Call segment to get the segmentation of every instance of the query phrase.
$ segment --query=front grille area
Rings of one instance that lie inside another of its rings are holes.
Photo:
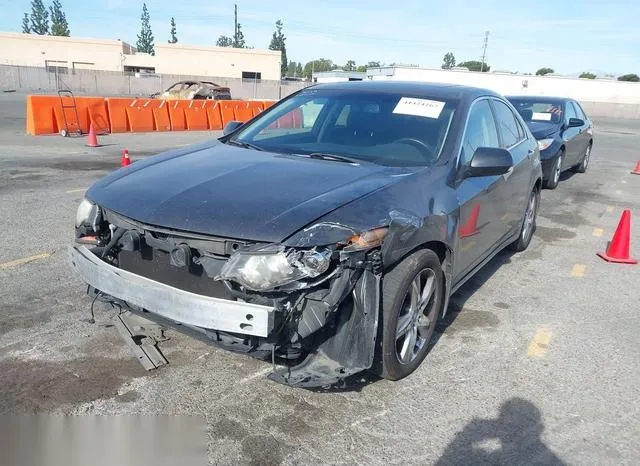
[[[187,291],[202,295],[225,299],[232,299],[225,285],[221,282],[215,281],[207,275],[202,266],[194,263],[184,267],[171,266],[169,253],[150,247],[143,242],[139,251],[120,251],[118,257],[120,268],[155,281]],[[224,260],[220,258],[220,266],[224,265]]]

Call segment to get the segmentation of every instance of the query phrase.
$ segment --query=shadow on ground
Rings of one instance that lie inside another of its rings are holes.
[[[495,418],[484,419],[480,418],[474,418],[460,431],[456,435],[446,448],[443,454],[435,464],[439,466],[475,464],[473,465],[531,465],[535,464],[559,466],[566,464],[550,450],[543,442],[541,436],[544,429],[540,410],[532,403],[522,398],[511,398],[501,405],[499,417]]]

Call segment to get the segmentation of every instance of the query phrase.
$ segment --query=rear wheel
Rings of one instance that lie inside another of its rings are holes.
[[[517,240],[509,245],[509,249],[515,252],[520,252],[526,250],[530,243],[536,227],[537,213],[539,204],[540,194],[538,189],[534,188],[531,193],[526,208],[520,233]]]
[[[584,173],[587,171],[588,165],[590,161],[590,156],[592,145],[592,143],[589,143],[586,150],[582,160],[581,163],[572,167],[573,171],[577,173]]]
[[[382,312],[379,335],[379,342],[376,348],[376,357],[372,370],[382,377],[391,380],[399,380],[411,374],[421,363],[429,351],[434,330],[438,319],[442,314],[442,308],[444,301],[444,277],[439,258],[433,251],[427,249],[416,252],[406,258],[383,276],[382,291]]]
[[[558,185],[560,180],[560,176],[562,172],[562,164],[564,157],[564,152],[560,151],[557,156],[556,160],[549,177],[545,182],[545,188],[550,189],[555,189]]]

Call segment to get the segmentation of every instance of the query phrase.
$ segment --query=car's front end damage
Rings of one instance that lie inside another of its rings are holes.
[[[278,368],[268,377],[278,382],[298,387],[315,387],[329,385],[372,367],[375,352],[382,267],[383,243],[390,225],[379,225],[361,232],[338,223],[320,223],[299,232],[287,241],[278,244],[214,237],[146,225],[84,200],[79,208],[76,223],[76,242],[70,249],[71,266],[89,286],[89,294],[122,310],[134,313],[166,326],[197,335],[224,348],[280,363]]]

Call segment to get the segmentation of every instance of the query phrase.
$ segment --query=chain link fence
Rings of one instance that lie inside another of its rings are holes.
[[[157,74],[134,74],[97,70],[70,70],[66,68],[51,67],[47,68],[6,65],[0,65],[0,90],[39,93],[52,93],[60,89],[69,90],[77,94],[105,96],[120,96],[147,97],[154,93],[164,91],[177,81],[192,80],[209,81],[231,89],[232,99],[280,99],[298,90],[308,86],[310,82],[262,80],[196,76]]]

